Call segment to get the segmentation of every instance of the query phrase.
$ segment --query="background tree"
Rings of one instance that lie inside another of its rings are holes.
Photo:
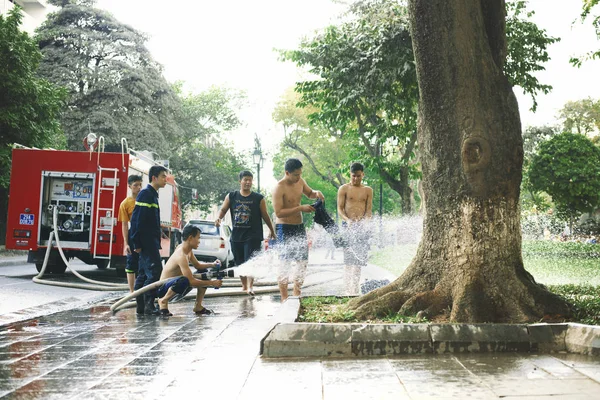
[[[20,7],[16,6],[6,15],[0,15],[0,69],[2,77],[0,83],[0,244],[5,242],[6,217],[8,204],[8,189],[10,174],[12,144],[17,143],[28,146],[60,148],[64,147],[64,137],[58,121],[66,95],[64,91],[38,76],[37,72],[41,57],[37,44],[28,34],[19,29],[23,17]]]
[[[237,113],[245,101],[245,95],[238,91],[221,87],[212,87],[198,94],[182,94],[182,86],[179,82],[175,88],[181,99],[182,107],[178,123],[184,133],[173,146],[175,150],[171,154],[170,160],[172,169],[182,189],[182,202],[191,204],[192,208],[207,211],[212,205],[220,203],[227,192],[239,188],[237,177],[240,171],[248,168],[244,158],[236,153],[226,139],[226,134],[242,125]],[[192,189],[197,189],[198,199],[192,199]]]
[[[581,23],[583,23],[590,18],[592,19],[592,25],[595,30],[597,38],[600,39],[600,7],[598,7],[600,0],[582,0],[582,12],[580,18]],[[600,58],[600,49],[596,50],[593,50],[586,54],[582,56],[578,57],[573,57],[569,60],[574,66],[580,67],[583,61]]]
[[[521,199],[522,209],[527,210],[535,206],[535,210],[542,211],[549,207],[546,197],[531,185],[529,175],[529,167],[534,157],[538,154],[540,145],[561,132],[557,126],[532,126],[527,128],[523,134],[523,148],[524,152],[523,169],[523,178],[521,186]]]
[[[296,62],[300,66],[307,66],[319,79],[297,83],[296,90],[303,95],[299,106],[310,106],[316,109],[308,118],[315,124],[325,127],[333,137],[348,138],[355,146],[354,158],[360,160],[369,168],[379,171],[386,183],[401,195],[403,212],[410,213],[413,207],[412,190],[408,181],[418,175],[414,161],[416,137],[416,105],[418,94],[410,37],[407,26],[405,9],[394,0],[376,0],[357,3],[351,7],[345,22],[329,27],[312,39],[303,41],[298,50],[283,52],[284,59]]]
[[[283,58],[308,67],[319,79],[297,83],[297,89],[302,95],[301,106],[309,105],[317,109],[309,116],[310,122],[326,127],[333,136],[355,138],[353,158],[361,160],[374,171],[378,171],[385,182],[401,195],[403,212],[412,212],[414,199],[410,181],[419,177],[418,167],[415,161],[416,147],[416,115],[418,96],[414,59],[404,6],[393,0],[367,0],[353,4],[343,23],[326,28],[323,33],[301,43],[298,50],[285,52]],[[535,111],[538,92],[548,93],[552,87],[538,81],[533,73],[544,69],[543,64],[549,59],[546,47],[560,39],[551,37],[529,20],[534,12],[526,12],[526,1],[515,1],[507,4],[508,57],[504,67],[510,82],[521,87],[523,91],[532,97]]]
[[[574,101],[568,101],[559,112],[559,118],[563,123],[563,129],[564,131],[578,134],[587,135],[595,130],[595,129],[600,131],[600,101],[596,101],[590,98]]]
[[[547,50],[548,46],[561,40],[558,38],[548,36],[546,30],[540,28],[529,19],[536,13],[527,9],[527,1],[517,0],[513,1],[506,1],[506,34],[507,58],[504,64],[504,72],[512,86],[519,86],[525,94],[529,94],[533,102],[531,110],[535,112],[537,108],[536,96],[540,93],[547,94],[553,89],[551,85],[540,83],[534,73],[545,70],[544,63],[550,60]]]
[[[306,163],[304,174],[308,173],[307,168],[311,169],[313,174],[332,186],[335,190],[345,183],[344,171],[351,161],[352,144],[348,138],[330,134],[325,128],[319,125],[310,124],[308,116],[316,110],[310,107],[301,107],[297,105],[300,100],[299,94],[290,89],[285,92],[273,113],[273,121],[281,125],[284,135],[281,146],[292,151],[286,153],[286,158],[302,156]]]
[[[540,145],[539,153],[534,157],[529,168],[529,177],[532,187],[536,190],[548,192],[555,204],[559,217],[569,222],[570,232],[573,233],[573,222],[584,212],[591,212],[600,206],[600,149],[583,135],[565,132],[555,136]]]
[[[521,252],[521,232],[519,202],[523,148],[518,107],[511,85],[504,73],[507,48],[505,29],[505,5],[503,0],[409,0],[410,23],[420,91],[418,130],[425,206],[423,235],[415,257],[405,272],[391,284],[351,301],[350,305],[359,316],[365,317],[400,311],[404,316],[421,312],[432,317],[443,313],[452,322],[514,322],[537,321],[548,315],[569,315],[570,307],[562,298],[549,292],[524,270]]]
[[[155,62],[145,45],[146,37],[131,27],[121,23],[110,14],[94,7],[95,0],[53,0],[49,2],[60,7],[56,12],[49,14],[46,21],[37,30],[36,38],[44,56],[40,68],[40,74],[52,82],[69,90],[68,106],[63,114],[61,122],[67,138],[68,148],[75,150],[83,150],[82,141],[89,129],[98,134],[104,136],[107,150],[120,150],[120,138],[125,137],[131,147],[140,150],[152,150],[164,157],[172,148],[169,143],[175,143],[181,132],[176,122],[180,103],[172,88],[163,77],[161,66]]]
[[[311,124],[307,116],[315,111],[309,107],[302,108],[298,106],[300,95],[292,90],[287,90],[273,112],[273,120],[281,125],[284,135],[281,147],[274,159],[274,175],[279,177],[283,175],[281,168],[288,157],[299,157],[305,166],[303,170],[303,177],[312,188],[322,191],[327,200],[325,206],[331,215],[335,215],[337,211],[336,201],[338,188],[349,180],[349,167],[353,161],[361,161],[360,153],[355,150],[359,144],[354,143],[349,136],[340,137],[332,135],[320,125]],[[383,188],[383,210],[385,214],[400,214],[402,210],[400,195],[384,183]],[[364,183],[373,187],[374,191],[374,210],[379,211],[379,189],[381,178],[376,166],[366,167]]]

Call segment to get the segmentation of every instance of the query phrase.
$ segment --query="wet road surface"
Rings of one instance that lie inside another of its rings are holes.
[[[7,325],[0,328],[0,398],[5,399],[158,399],[205,397],[219,399],[438,399],[442,398],[465,399],[589,399],[600,398],[600,362],[599,358],[562,354],[545,355],[525,354],[469,354],[360,359],[265,360],[259,357],[259,342],[277,321],[280,304],[278,295],[260,295],[253,298],[249,296],[207,298],[204,305],[218,313],[211,316],[197,316],[192,312],[193,302],[183,301],[169,306],[174,316],[166,319],[135,316],[135,309],[126,309],[114,315],[110,312],[108,303],[64,311],[32,320]],[[334,294],[341,290],[341,267],[321,267],[321,272],[311,276],[325,278],[325,283],[306,288],[304,294]]]

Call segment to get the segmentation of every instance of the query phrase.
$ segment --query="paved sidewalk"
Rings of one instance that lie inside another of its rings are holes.
[[[212,316],[197,316],[191,312],[192,302],[181,302],[169,306],[174,316],[167,319],[155,317],[136,317],[134,309],[127,309],[112,315],[107,304],[67,311],[36,319],[10,325],[0,329],[0,398],[5,399],[156,399],[186,398],[243,399],[420,399],[424,398],[487,399],[504,397],[514,399],[600,399],[600,362],[598,358],[558,354],[553,355],[503,354],[461,355],[358,359],[266,360],[259,357],[259,342],[277,321],[281,321],[279,295],[266,295],[207,298],[204,304],[218,313]],[[334,265],[310,266],[311,274],[306,284],[324,282],[307,288],[303,294],[337,294],[341,289],[343,267]],[[365,275],[380,279],[385,277],[383,272],[371,266],[364,270]]]

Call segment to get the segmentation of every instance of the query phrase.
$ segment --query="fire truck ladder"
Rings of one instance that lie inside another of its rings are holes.
[[[118,182],[117,175],[120,169],[114,168],[105,168],[98,166],[98,199],[97,197],[98,206],[96,209],[96,224],[93,257],[99,259],[106,259],[110,260],[112,255],[112,248],[115,223],[115,216],[113,215],[115,207],[117,183]],[[99,232],[109,232],[109,252],[108,256],[102,256],[97,254]],[[99,206],[102,204],[101,200],[106,192],[112,193],[112,208],[105,208]],[[100,216],[100,212],[104,212],[105,217],[101,218]],[[110,220],[109,225],[105,222]]]

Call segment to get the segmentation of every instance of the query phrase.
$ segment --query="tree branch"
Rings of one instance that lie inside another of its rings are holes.
[[[284,146],[297,151],[301,153],[308,161],[311,166],[312,170],[323,180],[332,184],[336,189],[341,185],[329,176],[324,175],[317,167],[312,158],[307,152],[294,142],[293,144],[286,136],[283,142]]]

